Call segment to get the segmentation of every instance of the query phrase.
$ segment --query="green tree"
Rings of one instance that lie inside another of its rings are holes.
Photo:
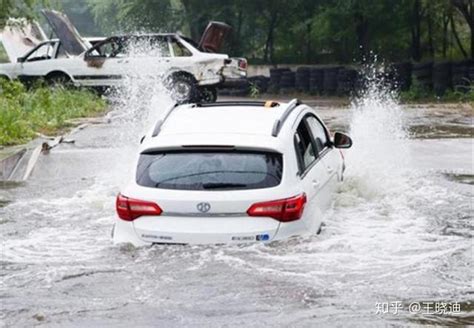
[[[470,31],[470,42],[471,58],[474,59],[474,15],[473,0],[451,0],[452,6],[461,14],[468,26]]]
[[[255,63],[314,63],[337,62],[346,63],[363,60],[375,54],[390,61],[407,60],[421,61],[426,59],[447,58],[455,59],[465,56],[470,45],[471,57],[474,53],[473,36],[473,0],[386,0],[382,1],[364,0],[236,0],[230,1],[208,0],[86,0],[96,21],[107,34],[120,32],[141,31],[153,32],[160,31],[179,31],[198,41],[202,32],[210,20],[224,21],[233,27],[228,48],[223,50],[233,55],[245,56]],[[61,0],[68,3],[74,0]]]
[[[13,17],[25,17],[30,18],[34,17],[34,12],[35,6],[40,5],[45,5],[49,2],[46,0],[0,0],[0,27],[3,27],[8,19],[8,18]]]

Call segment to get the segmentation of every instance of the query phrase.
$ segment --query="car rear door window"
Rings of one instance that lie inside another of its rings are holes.
[[[172,151],[168,152],[158,152],[141,154],[139,159],[136,176],[137,183],[142,186],[165,189],[188,190],[236,190],[266,188],[274,187],[280,184],[282,176],[283,164],[281,154],[269,152],[218,151]]]
[[[170,41],[173,51],[175,57],[187,57],[192,56],[192,53],[182,44],[176,39],[172,37]]]
[[[316,159],[316,153],[313,144],[311,140],[311,135],[306,124],[304,120],[302,120],[299,125],[296,131],[294,139],[295,144],[295,148],[301,172],[305,171]]]

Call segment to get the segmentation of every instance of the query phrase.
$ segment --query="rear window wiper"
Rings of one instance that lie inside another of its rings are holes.
[[[232,183],[204,183],[202,186],[203,189],[216,189],[235,188],[243,188],[247,186],[246,184]]]

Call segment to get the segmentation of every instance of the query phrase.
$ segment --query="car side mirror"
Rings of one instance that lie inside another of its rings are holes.
[[[18,57],[17,60],[18,63],[22,63],[25,62],[25,57]]]
[[[333,143],[336,148],[350,148],[352,145],[352,139],[347,135],[343,133],[339,132],[335,132],[334,137],[334,143]]]

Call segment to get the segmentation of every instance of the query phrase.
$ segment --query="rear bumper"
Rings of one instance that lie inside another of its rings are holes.
[[[131,222],[116,219],[113,236],[114,243],[122,243],[126,242],[131,243],[137,246],[149,245],[155,243],[192,244],[237,244],[261,242],[269,242],[275,239],[279,228],[279,222],[270,218],[246,217],[180,217],[162,216],[158,217],[143,217]]]
[[[229,58],[227,63],[224,66],[222,70],[222,76],[223,76],[225,80],[239,79],[246,78],[247,76],[247,62],[245,58]],[[240,68],[240,64],[243,60],[245,63],[245,68]]]

